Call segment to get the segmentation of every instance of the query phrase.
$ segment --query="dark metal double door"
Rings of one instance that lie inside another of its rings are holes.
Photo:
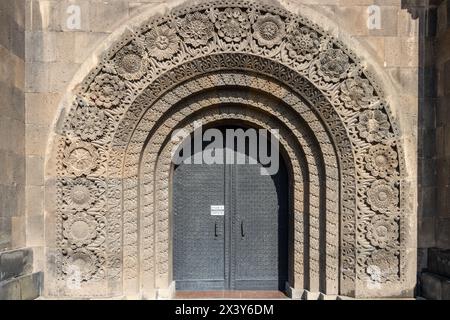
[[[175,168],[173,178],[174,247],[173,249],[174,275],[177,290],[274,290],[283,289],[287,280],[288,216],[288,180],[285,165],[280,159],[280,168],[277,174],[271,176],[261,175],[261,164],[181,164]]]

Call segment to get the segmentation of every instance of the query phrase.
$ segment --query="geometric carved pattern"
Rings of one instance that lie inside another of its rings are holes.
[[[64,281],[72,264],[81,270],[83,285],[96,281],[107,283],[107,294],[117,294],[128,287],[136,288],[140,280],[145,288],[166,287],[169,280],[169,211],[170,159],[167,152],[171,130],[178,127],[190,127],[195,118],[213,121],[221,118],[246,119],[256,126],[272,128],[285,127],[281,138],[294,170],[297,174],[293,191],[295,287],[303,287],[302,279],[318,286],[309,289],[355,295],[359,283],[369,281],[380,285],[404,281],[405,230],[404,161],[398,130],[380,88],[351,51],[310,21],[276,6],[244,1],[231,0],[179,7],[166,16],[153,18],[125,36],[105,54],[98,67],[87,76],[82,85],[58,143],[57,220],[58,273]],[[257,89],[267,102],[228,91],[229,95],[202,97],[202,92],[210,88],[240,87]],[[216,99],[227,99],[242,106],[219,113],[210,110]],[[262,110],[274,120],[265,120],[258,112],[250,113],[249,108]],[[281,111],[274,108],[273,100],[287,107]]]

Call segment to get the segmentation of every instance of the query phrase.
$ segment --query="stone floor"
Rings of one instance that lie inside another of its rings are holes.
[[[174,299],[289,299],[286,294],[280,291],[177,291]]]

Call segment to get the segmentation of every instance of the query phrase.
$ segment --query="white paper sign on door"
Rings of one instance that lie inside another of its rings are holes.
[[[224,205],[211,205],[211,215],[214,216],[224,216]]]

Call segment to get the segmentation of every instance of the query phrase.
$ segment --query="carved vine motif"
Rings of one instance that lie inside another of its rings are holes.
[[[397,282],[403,279],[404,254],[403,191],[400,187],[404,174],[403,156],[398,139],[398,131],[379,88],[349,50],[318,27],[305,19],[291,14],[276,6],[263,5],[258,3],[228,0],[178,8],[169,15],[150,20],[132,35],[124,38],[106,54],[103,63],[84,80],[74,111],[67,119],[59,152],[60,164],[58,174],[58,245],[62,260],[59,271],[63,276],[69,274],[68,268],[72,265],[79,266],[84,281],[105,280],[104,268],[108,268],[108,279],[119,281],[122,270],[122,243],[132,251],[124,260],[125,268],[134,268],[138,262],[137,248],[138,234],[136,219],[139,177],[132,173],[139,161],[142,150],[138,148],[137,139],[145,140],[149,131],[135,129],[146,108],[151,105],[154,112],[169,108],[184,89],[178,84],[197,75],[223,69],[251,70],[276,79],[286,84],[288,90],[282,89],[278,94],[289,100],[289,90],[297,90],[320,117],[334,142],[329,144],[329,148],[338,150],[342,188],[340,213],[342,277],[351,284],[361,279],[370,279],[376,282]],[[98,208],[101,197],[107,198],[107,213],[103,220]],[[92,176],[105,178],[106,191],[94,180]],[[166,97],[161,102],[152,104],[168,90]],[[161,249],[163,242],[151,244]],[[108,158],[108,171],[103,170]],[[266,86],[265,91],[271,92],[271,88]],[[312,123],[313,117],[305,120]],[[78,101],[88,101],[81,105]],[[143,223],[153,223],[151,219]]]

